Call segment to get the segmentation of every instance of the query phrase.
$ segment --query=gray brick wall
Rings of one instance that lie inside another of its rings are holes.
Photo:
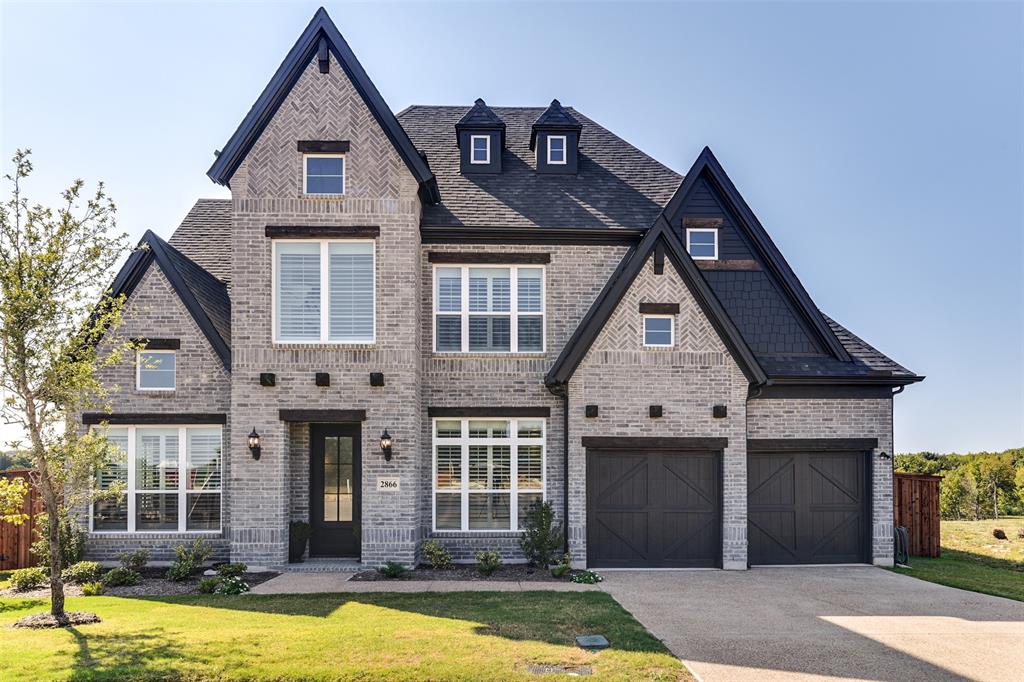
[[[179,338],[182,346],[176,353],[176,389],[172,391],[136,391],[136,365],[134,357],[119,365],[103,369],[99,375],[103,383],[111,389],[110,404],[114,412],[170,413],[191,412],[228,414],[230,404],[230,376],[177,296],[159,267],[154,261],[125,305],[123,323],[118,333],[124,337]],[[194,537],[204,537],[216,548],[218,558],[227,558],[227,538],[230,525],[228,480],[229,470],[223,472],[224,489],[222,503],[222,534],[161,533],[157,534],[91,533],[87,542],[87,557],[99,560],[114,559],[118,553],[137,548],[150,548],[154,560],[171,558],[173,545]],[[83,523],[87,523],[88,510],[82,509],[80,513]],[[226,426],[223,434],[226,445],[229,431]]]
[[[307,512],[308,467],[305,463],[307,443],[302,427],[285,425],[277,416],[280,408],[365,409],[368,416],[361,429],[363,478],[362,558],[371,565],[391,560],[413,563],[421,525],[420,493],[416,482],[421,479],[420,352],[418,329],[419,202],[416,183],[332,55],[330,74],[321,74],[313,60],[231,181],[233,208],[232,333],[233,338],[232,421],[242,426],[231,438],[233,524],[231,538],[233,558],[251,563],[276,564],[287,560],[287,522]],[[271,279],[271,242],[263,233],[267,224],[379,226],[381,236],[376,240],[377,343],[367,346],[305,344],[275,345],[272,340]],[[302,196],[302,156],[296,149],[296,140],[349,140],[351,149],[346,158],[346,194],[343,198]],[[254,425],[264,438],[261,461],[251,460],[244,435]],[[376,491],[376,477],[381,475],[402,477],[402,492],[381,494]],[[379,434],[386,428],[395,438],[394,459],[385,464],[378,446]],[[259,387],[259,372],[277,373],[277,387]],[[369,387],[369,372],[383,371],[387,386]],[[315,387],[314,372],[330,372],[331,387]]]
[[[878,438],[878,447],[871,458],[872,474],[872,555],[874,564],[888,566],[893,565],[893,493],[892,460],[882,460],[878,456],[882,451],[892,455],[892,414],[893,400],[889,399],[757,399],[749,401],[747,409],[748,433],[750,438]]]
[[[570,542],[574,563],[582,566],[586,561],[586,453],[580,439],[585,436],[635,436],[724,437],[729,441],[723,457],[723,567],[730,569],[746,569],[746,401],[748,382],[673,267],[666,265],[663,275],[654,275],[652,258],[644,267],[569,382]],[[642,317],[639,311],[639,302],[680,303],[680,312],[676,317],[676,343],[674,349],[646,349],[642,347]],[[662,404],[665,416],[655,419],[647,416],[650,404]],[[728,418],[713,419],[713,405],[727,405]],[[598,418],[585,418],[584,405],[598,404]]]

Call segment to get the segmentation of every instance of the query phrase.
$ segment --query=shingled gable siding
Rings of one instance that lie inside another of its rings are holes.
[[[586,453],[580,438],[590,436],[727,437],[723,461],[723,568],[745,570],[747,557],[746,522],[746,399],[749,383],[674,268],[667,264],[662,275],[655,275],[651,257],[617,307],[569,383],[570,421],[570,541],[574,564],[586,564]],[[640,302],[679,303],[681,312],[676,316],[676,346],[672,349],[643,349],[642,344],[642,316],[639,312]],[[727,405],[728,418],[713,419],[713,405]],[[650,418],[647,410],[652,403],[663,406],[663,418]],[[585,418],[585,404],[598,404],[598,418]]]
[[[233,338],[232,421],[242,425],[229,441],[233,475],[232,559],[267,566],[287,561],[288,521],[308,513],[308,470],[297,452],[307,447],[307,425],[289,425],[279,420],[279,408],[366,409],[367,419],[362,424],[362,559],[370,565],[390,560],[413,563],[421,526],[418,481],[421,475],[420,361],[417,265],[419,261],[419,202],[414,179],[332,55],[329,73],[321,74],[314,58],[231,181],[233,212],[232,332]],[[376,344],[368,346],[273,345],[271,241],[263,234],[267,224],[379,226],[381,235],[376,241]],[[302,196],[302,155],[296,149],[296,140],[338,139],[351,141],[346,160],[346,195],[338,199]],[[262,459],[252,461],[244,436],[254,425],[263,438]],[[385,463],[378,448],[379,435],[386,427],[394,437],[394,459]],[[375,489],[377,476],[401,476],[401,491],[379,494]],[[276,387],[260,387],[257,378],[262,371],[277,374]],[[385,387],[369,387],[369,372],[384,372]],[[315,372],[331,373],[330,387],[314,386]]]
[[[189,313],[175,293],[161,269],[154,262],[145,274],[126,304],[123,324],[118,333],[127,337],[176,338],[182,344],[176,352],[176,389],[172,391],[136,391],[136,364],[134,356],[119,365],[103,369],[99,377],[105,386],[119,388],[110,395],[113,412],[154,413],[228,413],[230,406],[230,376]],[[114,560],[119,553],[138,548],[150,549],[153,560],[173,559],[173,545],[194,537],[203,537],[215,548],[215,558],[226,559],[228,554],[229,502],[230,490],[227,484],[230,472],[227,468],[223,473],[225,484],[222,500],[222,534],[162,533],[135,534],[127,533],[96,533],[89,536],[86,549],[87,558],[95,560]],[[230,432],[230,420],[222,432],[226,448]],[[83,524],[88,522],[88,509],[81,509]]]
[[[518,533],[480,535],[471,533],[443,532],[432,534],[432,422],[427,416],[426,407],[500,406],[505,407],[548,407],[552,412],[546,423],[546,499],[553,503],[558,520],[564,520],[564,466],[563,401],[544,387],[543,377],[613,272],[628,248],[624,246],[518,245],[514,246],[429,244],[429,250],[453,253],[486,253],[505,252],[550,254],[550,261],[545,267],[545,302],[546,352],[521,354],[433,353],[433,264],[429,262],[426,248],[421,256],[422,373],[423,389],[423,472],[420,484],[423,532],[424,536],[434,535],[461,562],[473,562],[477,551],[488,549],[499,552],[507,562],[523,562]]]
[[[880,460],[878,454],[882,452],[892,454],[892,399],[756,399],[749,402],[747,408],[748,438],[878,438],[878,445],[872,458],[872,558],[876,565],[893,566],[893,485],[891,460]]]

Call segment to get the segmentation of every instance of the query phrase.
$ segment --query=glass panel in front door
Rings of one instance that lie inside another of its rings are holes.
[[[349,437],[327,436],[324,440],[324,522],[351,522],[353,506],[353,439]]]

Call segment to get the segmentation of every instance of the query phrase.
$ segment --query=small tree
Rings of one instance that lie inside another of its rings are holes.
[[[553,507],[550,502],[533,503],[527,514],[523,535],[520,541],[521,547],[528,562],[532,565],[545,569],[551,564],[558,550],[562,547],[561,524],[556,522]]]
[[[978,462],[977,475],[980,488],[984,495],[986,504],[991,504],[992,518],[999,519],[1000,498],[1011,498],[1015,495],[1014,482],[1015,473],[1013,467],[1012,456],[1005,454],[984,455]]]
[[[116,450],[99,431],[80,433],[75,421],[80,411],[104,407],[105,392],[98,376],[99,369],[122,361],[133,344],[116,336],[124,301],[104,288],[112,278],[114,265],[126,252],[126,235],[115,230],[114,207],[101,182],[92,196],[83,196],[84,183],[77,179],[62,194],[62,202],[56,210],[28,202],[21,185],[31,172],[30,150],[18,150],[13,158],[14,172],[4,177],[13,185],[11,199],[0,206],[0,385],[7,395],[0,414],[6,423],[18,425],[29,441],[24,447],[34,465],[33,482],[39,491],[46,514],[52,616],[61,624],[66,624],[59,529],[62,517],[90,499],[90,482],[95,471],[116,456]]]
[[[977,493],[977,487],[972,474],[965,466],[952,470],[945,475],[940,484],[940,514],[941,518],[961,520],[970,513],[973,508]]]

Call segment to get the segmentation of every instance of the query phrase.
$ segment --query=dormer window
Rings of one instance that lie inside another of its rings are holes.
[[[566,164],[566,153],[567,137],[564,135],[549,135],[547,138],[547,164],[562,165]]]
[[[303,159],[304,167],[304,193],[312,195],[340,195],[345,193],[345,156],[340,154],[306,154]]]
[[[709,228],[687,228],[686,233],[687,249],[691,257],[695,260],[718,260],[718,229]]]
[[[470,162],[474,165],[485,165],[490,163],[490,135],[471,135],[471,155]]]

